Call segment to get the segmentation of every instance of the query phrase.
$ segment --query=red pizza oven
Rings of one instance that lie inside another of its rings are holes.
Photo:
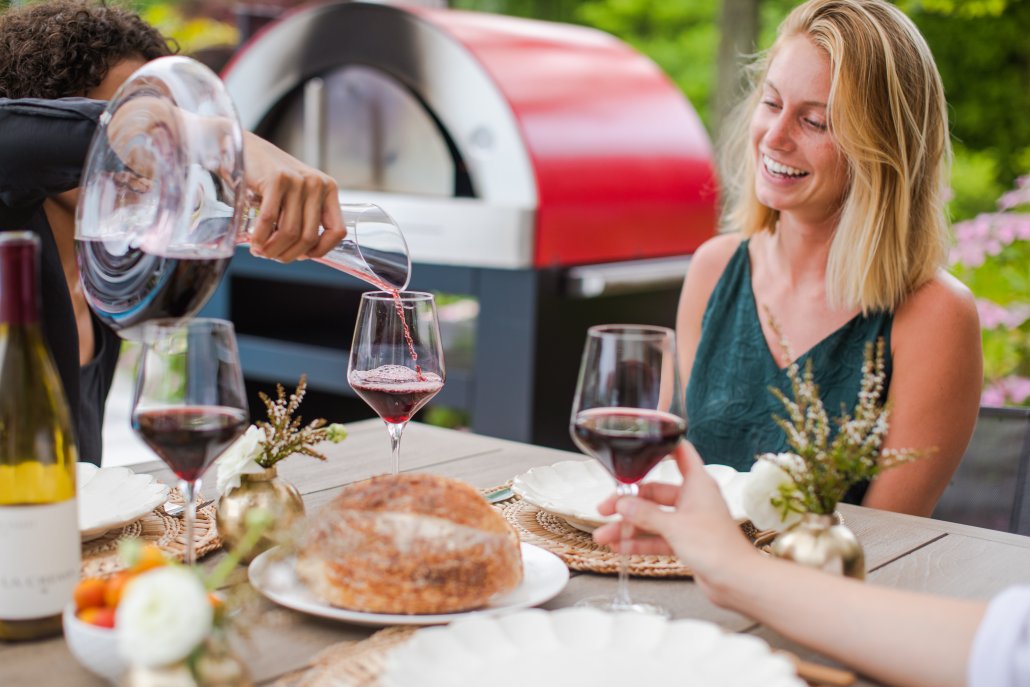
[[[693,107],[653,62],[612,36],[589,28],[476,13],[377,3],[347,2],[300,7],[264,29],[245,45],[223,75],[245,126],[336,177],[346,198],[376,202],[393,215],[406,235],[414,262],[412,287],[469,295],[479,303],[471,350],[459,366],[448,357],[448,382],[438,401],[469,411],[476,431],[540,443],[568,445],[568,414],[585,327],[602,321],[673,324],[678,290],[689,254],[714,232],[717,201],[710,141]],[[346,395],[346,350],[353,321],[341,295],[339,332],[329,333],[316,308],[306,320],[297,305],[306,289],[358,289],[351,279],[313,265],[282,266],[235,259],[217,308],[237,321],[246,371],[251,378],[288,381],[292,372],[309,371],[313,387]],[[287,284],[294,289],[289,305],[273,317],[269,309],[248,306]]]

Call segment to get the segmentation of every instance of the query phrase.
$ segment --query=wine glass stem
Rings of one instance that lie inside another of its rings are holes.
[[[184,563],[187,567],[191,567],[195,564],[194,543],[194,525],[196,517],[196,508],[195,495],[202,485],[200,479],[193,482],[186,480],[180,480],[179,485],[185,501],[184,517],[185,523]]]
[[[620,529],[620,552],[618,558],[619,564],[616,594],[612,604],[614,609],[631,607],[632,603],[629,592],[628,575],[628,556],[625,552],[626,545],[630,538],[631,526],[625,518],[622,518]],[[625,484],[618,482],[616,488],[616,493],[620,497],[637,495],[638,489],[636,484]]]
[[[402,433],[407,423],[406,422],[398,423],[394,423],[386,422],[387,427],[391,442],[393,461],[393,474],[396,475],[400,473],[400,443]]]

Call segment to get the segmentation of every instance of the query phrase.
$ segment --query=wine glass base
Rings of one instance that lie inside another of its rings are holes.
[[[671,612],[663,606],[653,603],[632,601],[628,603],[619,602],[611,596],[595,596],[582,599],[576,603],[575,607],[588,607],[610,612],[627,612],[653,614],[666,618],[671,618]]]

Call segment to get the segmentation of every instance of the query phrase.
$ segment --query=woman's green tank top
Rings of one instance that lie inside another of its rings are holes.
[[[752,286],[748,240],[743,240],[733,255],[710,297],[703,316],[701,333],[686,393],[689,438],[706,462],[726,464],[743,471],[748,471],[759,453],[789,451],[783,431],[773,421],[773,415],[785,416],[785,409],[769,390],[772,385],[791,397],[790,383],[785,370],[780,368],[769,349],[762,331]],[[858,401],[866,343],[884,337],[886,378],[884,398],[891,378],[890,334],[893,314],[881,312],[864,316],[859,314],[823,339],[797,359],[802,369],[811,359],[814,379],[830,419],[839,417],[842,404],[850,413]],[[864,494],[864,487],[848,494],[848,501],[859,502]]]

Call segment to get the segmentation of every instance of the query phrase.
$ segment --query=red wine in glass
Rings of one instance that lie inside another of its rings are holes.
[[[232,322],[203,318],[192,318],[185,321],[162,319],[146,322],[141,329],[144,344],[138,370],[131,417],[134,431],[179,477],[179,486],[185,502],[184,562],[188,567],[194,564],[193,530],[196,513],[195,495],[200,490],[202,474],[215,460],[246,429],[248,417],[245,386]]]
[[[400,439],[406,424],[445,384],[445,371],[435,301],[430,293],[386,291],[363,293],[351,348],[348,369],[348,382],[355,391],[385,422],[391,441],[394,474],[399,473],[399,453]]]
[[[143,440],[168,466],[181,479],[193,482],[198,480],[219,455],[244,432],[248,424],[246,414],[242,409],[212,406],[187,406],[141,411],[133,419],[135,430]]]
[[[349,383],[358,395],[387,423],[405,423],[434,396],[442,389],[444,382],[439,375],[398,365],[385,365],[370,371],[353,370],[349,376]]]
[[[645,477],[655,465],[672,452],[675,446],[685,433],[686,423],[683,418],[664,411],[627,408],[593,408],[578,413],[575,418],[573,428],[574,435],[581,447],[599,461],[623,484],[635,484]]]

